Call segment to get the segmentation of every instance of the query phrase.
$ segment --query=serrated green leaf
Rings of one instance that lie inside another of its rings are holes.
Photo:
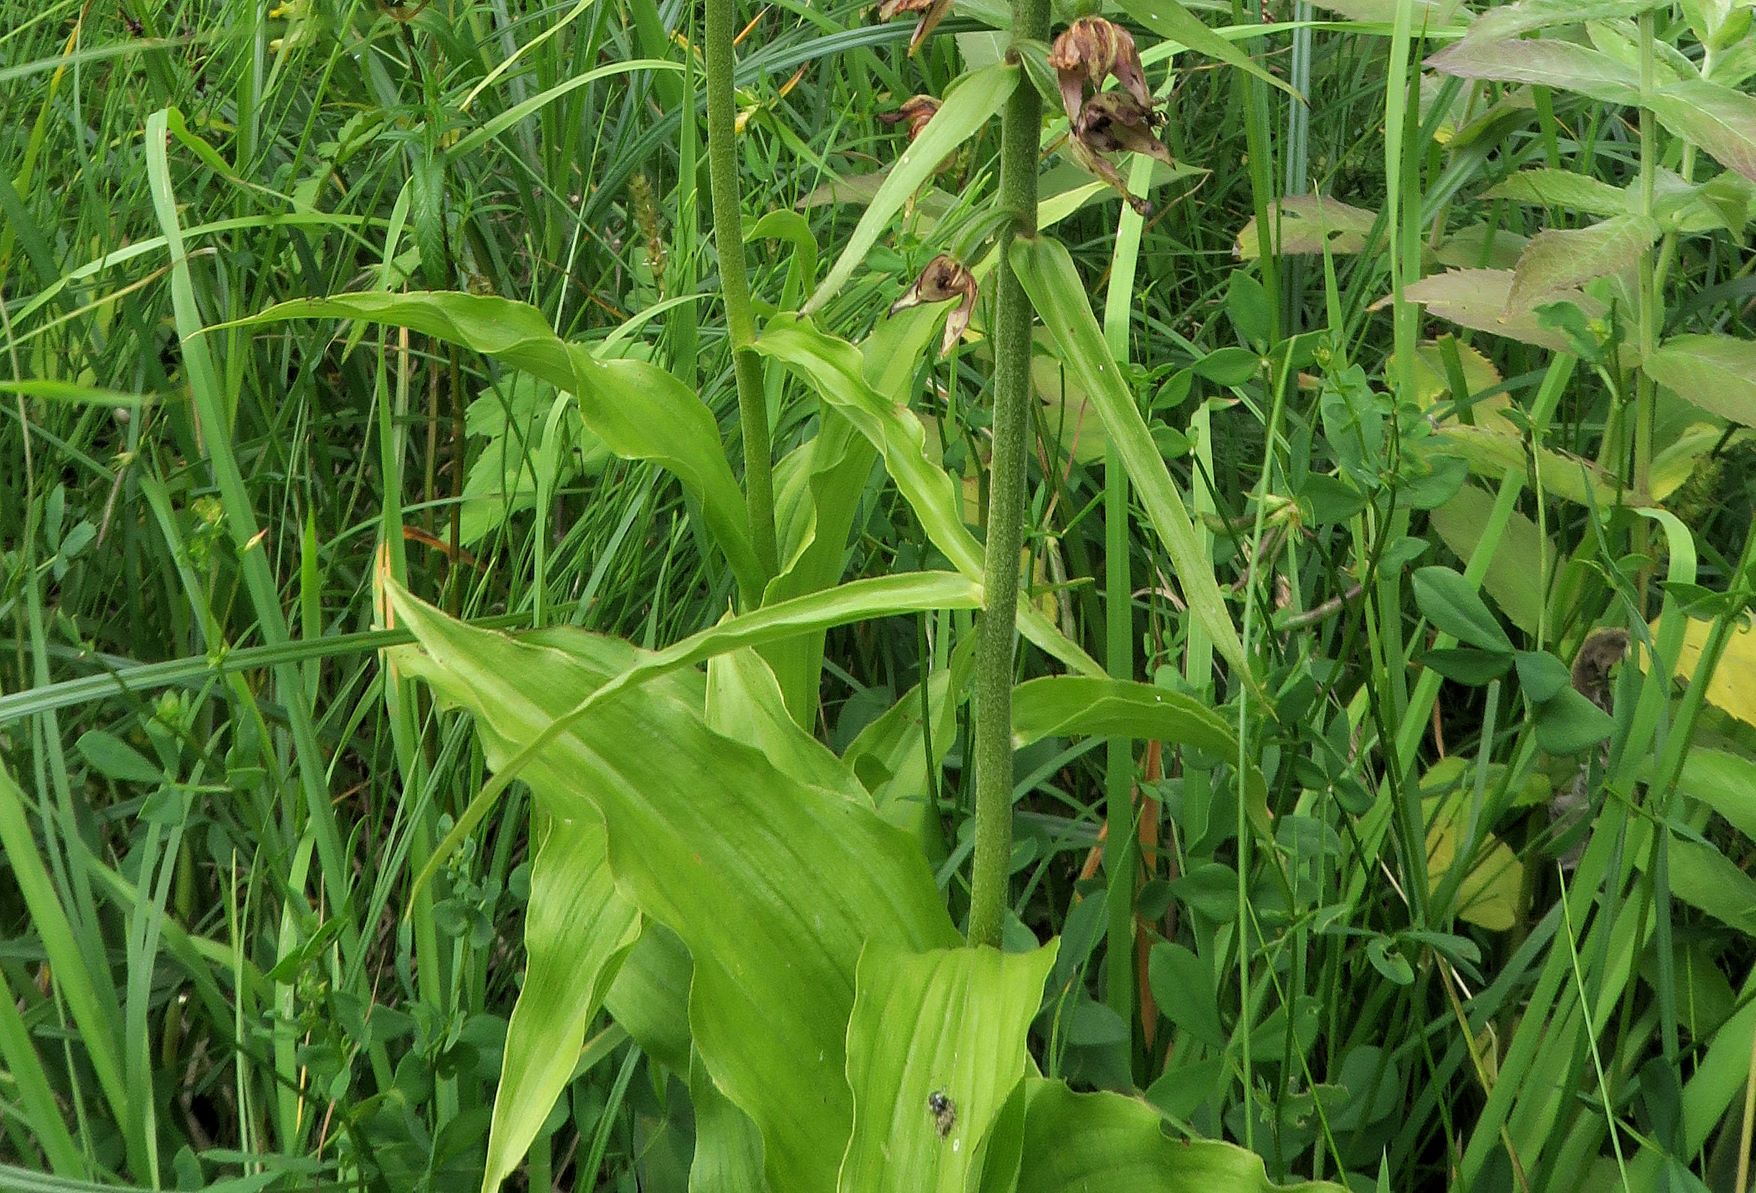
[[[1756,342],[1718,334],[1680,335],[1662,342],[1645,365],[1652,378],[1675,392],[1680,397],[1713,414],[1747,426],[1756,426]]]
[[[1652,95],[1647,106],[1667,129],[1709,153],[1718,161],[1747,178],[1756,179],[1756,97],[1718,83],[1692,80],[1664,86]]]
[[[1583,229],[1551,229],[1538,234],[1529,242],[1519,260],[1507,299],[1508,308],[1521,312],[1534,308],[1540,301],[1599,277],[1617,273],[1636,264],[1642,252],[1656,240],[1662,231],[1656,220],[1644,215],[1618,216]]]
[[[1608,103],[1638,103],[1641,95],[1639,74],[1604,53],[1558,39],[1504,40],[1466,38],[1427,58],[1426,65],[1443,73],[1465,78],[1544,85],[1574,92]]]

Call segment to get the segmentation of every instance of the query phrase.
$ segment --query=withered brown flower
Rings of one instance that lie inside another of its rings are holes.
[[[1153,109],[1127,92],[1109,91],[1096,94],[1086,101],[1074,126],[1073,135],[1090,148],[1101,153],[1128,151],[1142,153],[1169,164],[1173,161],[1171,154],[1153,132]]]
[[[880,21],[888,21],[901,14],[914,13],[921,14],[916,28],[910,39],[907,53],[911,55],[944,17],[951,7],[952,0],[882,0],[877,11]]]
[[[958,306],[948,316],[942,339],[940,356],[948,355],[969,324],[977,296],[977,283],[969,269],[949,254],[940,254],[931,260],[910,288],[890,308],[890,314],[922,304],[960,299]]]
[[[940,108],[940,101],[931,95],[915,95],[904,102],[897,111],[880,113],[877,118],[885,124],[907,123],[910,142],[917,138]]]
[[[1105,80],[1112,75],[1143,108],[1152,108],[1151,95],[1146,83],[1139,54],[1132,37],[1125,29],[1100,16],[1086,16],[1076,20],[1055,39],[1046,62],[1057,72],[1065,111],[1070,123],[1077,123],[1088,83],[1094,91],[1100,91]]]

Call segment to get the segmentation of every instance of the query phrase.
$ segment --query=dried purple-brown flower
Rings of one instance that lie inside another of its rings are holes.
[[[882,122],[888,124],[906,123],[908,127],[908,137],[911,142],[917,138],[940,108],[940,101],[931,95],[915,95],[904,102],[897,111],[880,113],[877,118]]]
[[[1153,132],[1154,110],[1126,91],[1109,91],[1096,94],[1086,101],[1073,128],[1073,135],[1091,149],[1100,153],[1128,151],[1142,153],[1169,164],[1173,161],[1171,154]]]
[[[912,55],[918,47],[949,11],[953,0],[882,0],[877,11],[880,21],[888,21],[899,15],[909,13],[921,13],[919,21],[909,43],[908,54]]]
[[[931,260],[910,288],[890,309],[890,314],[922,304],[960,299],[958,306],[948,316],[942,339],[940,356],[948,355],[969,324],[977,296],[977,283],[969,269],[949,254],[940,254]]]
[[[1086,16],[1075,21],[1055,39],[1046,62],[1057,72],[1065,110],[1070,123],[1077,123],[1087,84],[1098,92],[1108,77],[1113,76],[1145,108],[1151,108],[1151,96],[1145,80],[1140,57],[1132,37],[1125,29],[1100,16]]]

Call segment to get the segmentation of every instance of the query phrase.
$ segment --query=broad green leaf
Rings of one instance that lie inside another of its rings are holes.
[[[1532,702],[1540,704],[1553,699],[1570,683],[1569,669],[1557,657],[1546,651],[1520,651],[1515,653],[1514,661],[1521,689]]]
[[[762,1193],[767,1189],[761,1136],[754,1123],[714,1085],[700,1059],[695,1057],[689,1071],[690,1102],[695,1122],[695,1146],[689,1176],[689,1193]]]
[[[790,717],[772,669],[756,651],[746,648],[717,655],[708,662],[706,721],[711,730],[759,749],[794,780],[864,804],[869,796],[843,761]]]
[[[1665,6],[1667,0],[1519,0],[1519,2],[1491,9],[1479,15],[1470,28],[1465,40],[1493,41],[1556,25],[1575,24],[1603,19],[1636,16],[1646,11]]]
[[[1420,611],[1436,629],[1455,638],[1462,643],[1492,652],[1507,654],[1512,653],[1512,644],[1494,616],[1465,577],[1449,568],[1434,566],[1417,569],[1412,577],[1415,600]]]
[[[1201,55],[1224,62],[1284,91],[1301,104],[1305,100],[1295,88],[1263,68],[1247,53],[1232,42],[1222,37],[1190,12],[1177,0],[1120,0],[1119,6],[1123,12],[1160,37],[1177,43]]]
[[[1221,760],[1236,763],[1239,748],[1233,730],[1216,711],[1190,697],[1147,684],[1124,680],[1082,676],[1050,676],[1027,681],[1013,689],[1013,740],[1018,748],[1051,736],[1101,736],[1163,741],[1201,749]],[[1245,770],[1246,808],[1255,829],[1271,841],[1272,825],[1266,805],[1266,784],[1254,761],[1248,761]]]
[[[1481,580],[1483,589],[1512,623],[1532,636],[1537,635],[1546,598],[1544,583],[1555,574],[1554,547],[1541,533],[1533,521],[1512,510],[1493,558]],[[1495,502],[1487,493],[1473,486],[1464,486],[1449,502],[1429,512],[1430,523],[1459,559],[1472,559]]]
[[[935,547],[965,576],[978,582],[982,574],[982,547],[960,517],[961,502],[955,482],[927,454],[925,428],[910,409],[886,399],[866,380],[865,365],[858,351],[846,342],[819,331],[809,323],[792,315],[780,315],[770,322],[753,347],[777,360],[843,413],[880,452],[887,472]],[[1029,593],[1021,591],[1018,609],[1019,632],[1039,647],[1077,672],[1102,675],[1104,668],[1064,635],[1032,602]]]
[[[755,559],[743,495],[726,461],[717,424],[708,408],[670,373],[644,361],[622,359],[599,361],[583,345],[562,341],[533,306],[495,296],[445,292],[389,293],[371,292],[285,302],[240,322],[249,325],[299,318],[345,318],[402,326],[476,351],[534,375],[575,396],[584,423],[612,453],[622,458],[654,461],[672,472],[701,503],[704,519],[732,569],[748,602],[754,604],[762,585],[762,570]]]
[[[1562,169],[1538,168],[1516,172],[1482,194],[1485,199],[1504,198],[1523,203],[1562,208],[1604,217],[1630,214],[1632,200],[1626,191],[1586,175]]]
[[[842,1076],[857,957],[871,940],[919,951],[959,943],[920,851],[863,802],[800,783],[762,752],[711,731],[698,707],[674,697],[665,683],[608,690],[572,654],[466,626],[391,586],[386,591],[399,623],[415,634],[420,648],[399,648],[395,662],[473,715],[491,765],[498,769],[581,704],[588,710],[532,754],[521,775],[550,815],[583,815],[595,808],[605,823],[609,862],[619,892],[649,918],[675,931],[694,961],[690,1016],[693,1041],[714,1083],[756,1123],[763,1136],[768,1177],[777,1189],[830,1190],[852,1119],[851,1099]]]
[[[1756,179],[1756,97],[1717,83],[1693,80],[1666,85],[1651,96],[1647,106],[1667,129],[1709,153],[1718,161],[1747,178]]]
[[[763,607],[726,620],[659,651],[648,652],[599,687],[591,688],[578,704],[553,718],[500,766],[433,853],[415,884],[419,889],[479,821],[535,754],[577,723],[596,703],[720,654],[746,647],[760,647],[827,627],[875,616],[949,608],[980,608],[980,585],[955,573],[927,572],[874,577]]]
[[[1509,305],[1515,275],[1512,270],[1490,269],[1458,269],[1421,279],[1404,290],[1408,300],[1425,305],[1433,315],[1467,327],[1561,352],[1572,351],[1568,339],[1560,330],[1543,325],[1534,312]],[[1579,307],[1589,320],[1603,317],[1606,307],[1579,290],[1554,290],[1545,297],[1549,301],[1564,299]]]
[[[1610,716],[1585,696],[1569,686],[1560,690],[1552,699],[1537,706],[1534,711],[1534,723],[1539,746],[1551,755],[1564,756],[1581,754],[1607,739],[1614,729],[1614,723]]]
[[[1367,236],[1378,218],[1376,213],[1342,203],[1332,198],[1317,196],[1285,196],[1270,203],[1271,228],[1269,242],[1277,255],[1331,253],[1341,256],[1363,251]],[[1257,220],[1253,216],[1238,234],[1234,250],[1241,261],[1257,260],[1261,254]]]
[[[1642,252],[1658,239],[1661,229],[1656,221],[1645,215],[1618,216],[1583,229],[1551,229],[1540,233],[1530,241],[1519,260],[1507,300],[1508,308],[1521,314],[1535,307],[1539,302],[1599,277],[1610,275],[1637,264]]]
[[[1426,65],[1440,72],[1464,78],[1542,85],[1575,92],[1608,103],[1637,103],[1640,98],[1640,75],[1607,54],[1575,44],[1554,39],[1518,40],[1464,39],[1426,59]]]
[[[1151,946],[1148,962],[1150,988],[1161,1013],[1175,1026],[1195,1039],[1223,1051],[1229,1040],[1222,1024],[1211,964],[1184,946],[1161,940]]]
[[[1105,428],[1136,488],[1136,494],[1167,551],[1189,610],[1221,654],[1255,686],[1244,648],[1222,596],[1206,553],[1139,409],[1107,347],[1069,253],[1059,242],[1045,236],[1015,239],[1011,251],[1013,268],[1055,343],[1064,365],[1084,387],[1103,420]]]
[[[826,587],[839,581],[845,568],[848,543],[877,455],[876,449],[832,403],[822,401],[817,433],[777,468],[777,510],[783,557],[782,570],[763,595],[765,605]],[[937,330],[932,311],[916,307],[881,323],[861,346],[865,378],[879,394],[895,400],[911,382]],[[774,668],[795,720],[808,725],[815,721],[821,676],[824,631],[817,631],[765,647],[764,654]]]
[[[1669,845],[1669,876],[1672,895],[1749,936],[1756,936],[1756,881],[1717,849],[1706,843],[1673,835]]]
[[[677,1073],[689,1072],[691,1051],[688,1017],[688,1001],[693,969],[689,954],[681,939],[662,924],[647,922],[633,948],[627,955],[605,997],[605,1009],[647,1055]]]
[[[908,690],[894,705],[866,726],[844,751],[843,760],[871,793],[880,815],[915,838],[936,868],[948,853],[940,810],[928,802],[928,767],[938,768],[957,738],[957,712],[968,685],[974,658],[974,636],[968,636],[953,652],[949,667],[932,672],[926,685],[930,736],[925,730],[920,684]]]
[[[75,744],[76,750],[94,769],[107,778],[120,782],[155,784],[164,782],[166,777],[161,767],[149,760],[137,750],[110,732],[103,730],[89,730],[81,735]]]
[[[915,191],[934,175],[945,158],[982,127],[999,110],[1018,82],[1018,69],[1003,63],[967,74],[947,92],[940,107],[920,134],[908,145],[878,187],[841,254],[801,313],[808,314],[819,309],[846,283],[866,257],[895,214]]]
[[[837,1187],[843,1193],[959,1193],[971,1185],[981,1143],[1029,1063],[1026,1038],[1056,952],[1054,943],[1027,954],[1009,954],[984,947],[913,952],[874,943],[860,959],[856,997],[848,1032],[847,1080],[853,1091],[855,1120]]]
[[[1701,801],[1747,837],[1756,840],[1756,761],[1729,751],[1692,747],[1686,755],[1676,784],[1677,789],[1690,797]]]
[[[1674,336],[1659,345],[1645,365],[1653,379],[1675,392],[1678,396],[1711,413],[1746,426],[1756,426],[1756,342],[1718,334]]]
[[[622,959],[640,934],[637,910],[617,894],[608,864],[603,825],[594,811],[587,811],[572,820],[546,816],[546,828],[532,868],[530,897],[525,919],[526,977],[509,1022],[499,1084],[493,1111],[483,1188],[492,1191],[515,1169],[571,1078],[590,1021],[594,1017]]]
[[[1268,1193],[1275,1190],[1341,1193],[1340,1185],[1310,1182],[1281,1186],[1269,1181],[1261,1158],[1248,1150],[1221,1141],[1168,1138],[1159,1111],[1144,1101],[1108,1092],[1081,1094],[1072,1092],[1064,1082],[1033,1078],[1026,1080],[1028,1092],[1024,1150],[1017,1193],[1069,1193],[1078,1189],[1104,1193]]]

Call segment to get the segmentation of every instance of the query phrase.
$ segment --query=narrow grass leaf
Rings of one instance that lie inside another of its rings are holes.
[[[1018,82],[1017,68],[999,63],[968,74],[947,92],[939,109],[918,136],[908,145],[877,189],[838,259],[802,311],[813,313],[835,295],[867,257],[873,245],[910,196],[936,173],[941,163],[997,113]]]
[[[1237,68],[1285,92],[1302,104],[1305,98],[1290,84],[1266,70],[1247,53],[1209,27],[1177,0],[1121,0],[1119,6],[1122,11],[1154,33],[1197,53]]]
[[[1028,1065],[1027,1036],[1056,953],[1055,944],[1021,955],[984,948],[957,948],[915,953],[874,943],[860,958],[856,998],[849,1027],[847,1079],[854,1093],[855,1122],[837,1184],[841,1193],[959,1193],[972,1185],[982,1142]]]
[[[1045,236],[1015,239],[1011,252],[1013,267],[1057,348],[1057,353],[1096,407],[1171,561],[1188,607],[1221,654],[1254,686],[1245,651],[1197,534],[1142,415],[1108,349],[1069,254],[1059,242]]]

